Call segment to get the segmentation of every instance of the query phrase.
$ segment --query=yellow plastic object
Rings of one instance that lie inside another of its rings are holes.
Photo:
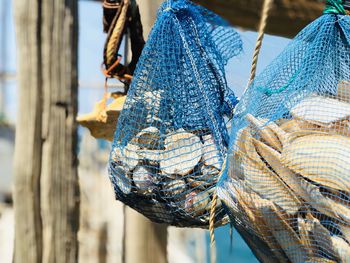
[[[105,98],[95,104],[93,111],[90,113],[82,115],[77,117],[77,122],[81,125],[89,129],[92,136],[98,139],[104,139],[109,141],[113,140],[114,135],[119,116],[123,108],[124,103],[126,99],[126,96],[117,97],[111,96],[115,99],[108,105],[106,105],[106,100]]]

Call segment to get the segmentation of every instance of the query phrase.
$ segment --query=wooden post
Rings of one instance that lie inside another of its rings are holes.
[[[76,142],[77,137],[75,120],[77,107],[77,0],[14,0],[14,6],[17,42],[19,105],[18,124],[17,124],[14,168],[15,178],[14,204],[15,210],[15,257],[14,262],[37,263],[60,262],[64,263],[77,262],[78,248],[77,234],[79,223],[79,190],[77,172]]]
[[[128,207],[125,207],[124,232],[125,237],[124,246],[124,263],[137,263],[141,262],[148,263],[167,263],[167,228],[166,226],[153,223],[135,211]],[[156,12],[161,0],[140,0],[137,1],[139,5],[145,38],[146,38],[154,22]]]
[[[153,223],[135,211],[130,208],[126,208],[125,216],[126,218],[125,232],[126,236],[125,241],[125,263],[167,263],[167,226]]]

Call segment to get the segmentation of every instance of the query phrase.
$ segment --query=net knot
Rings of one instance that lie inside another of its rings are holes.
[[[326,3],[325,9],[323,13],[324,14],[332,14],[343,15],[347,15],[346,8],[345,10],[344,4],[345,0],[327,0]]]

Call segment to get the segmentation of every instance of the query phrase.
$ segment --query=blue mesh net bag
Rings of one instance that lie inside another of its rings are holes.
[[[349,262],[350,258],[350,95],[350,18],[346,9],[350,7],[349,2],[328,1],[324,14],[300,32],[285,49],[251,84],[236,107],[233,120],[227,167],[218,184],[218,194],[229,212],[232,222],[252,249],[261,262]]]
[[[228,59],[240,53],[242,45],[239,35],[216,15],[186,0],[165,1],[158,12],[157,19],[138,63],[124,107],[119,119],[110,157],[109,168],[110,176],[117,198],[155,222],[164,223],[184,227],[208,227],[209,213],[213,190],[218,179],[229,142],[225,116],[231,114],[237,100],[227,87],[224,68]],[[225,223],[229,220],[219,203],[215,219],[218,226]]]

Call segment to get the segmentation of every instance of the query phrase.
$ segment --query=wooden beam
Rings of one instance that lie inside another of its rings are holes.
[[[294,37],[302,28],[322,14],[324,3],[317,0],[274,0],[274,6],[268,21],[267,33],[274,35],[289,37]],[[195,0],[195,2],[215,12],[227,20],[233,25],[244,29],[256,31],[258,27],[263,1],[261,0]]]
[[[274,6],[268,24],[267,33],[287,37],[294,37],[302,28],[322,14],[325,1],[317,0],[274,0]],[[260,12],[263,4],[263,0],[192,0],[195,2],[215,12],[230,22],[234,26],[240,27],[247,30],[257,31],[260,16]],[[150,13],[154,13],[154,8],[158,7],[162,0],[157,0],[149,6]],[[146,0],[144,1],[139,1],[139,4],[146,6],[150,1]],[[92,1],[103,1],[101,0],[89,0]]]

